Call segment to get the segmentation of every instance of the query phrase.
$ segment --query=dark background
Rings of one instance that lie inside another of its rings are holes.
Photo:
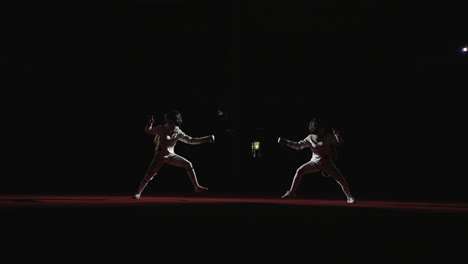
[[[280,146],[275,142],[279,136],[297,141],[307,136],[307,123],[312,116],[320,116],[341,132],[347,144],[340,150],[338,163],[357,199],[396,199],[450,201],[468,201],[465,186],[468,182],[464,169],[467,142],[465,89],[468,56],[460,51],[467,44],[465,4],[454,2],[422,3],[403,1],[282,1],[222,1],[143,0],[137,1],[82,3],[30,3],[2,4],[3,34],[2,64],[5,68],[3,107],[5,172],[1,176],[0,193],[75,194],[133,194],[152,157],[153,151],[152,137],[143,133],[148,114],[155,114],[158,123],[163,123],[163,112],[173,108],[180,110],[184,120],[182,129],[192,137],[215,134],[217,143],[193,146],[177,143],[176,152],[192,161],[201,182],[216,194],[281,195],[288,189],[296,169],[311,157],[308,149],[297,151]],[[157,183],[149,184],[144,194],[173,193],[189,193],[193,190],[183,169],[167,166],[160,171]],[[337,184],[315,173],[304,178],[299,193],[305,197],[345,198]],[[251,143],[255,140],[261,141],[261,158],[251,158]]]

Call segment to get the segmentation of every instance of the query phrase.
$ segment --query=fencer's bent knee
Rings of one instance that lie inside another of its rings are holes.
[[[304,174],[304,170],[300,168],[298,170],[297,168],[295,175],[298,176],[302,176]]]
[[[186,161],[188,162],[184,163],[184,168],[187,170],[192,170],[193,168],[192,163],[190,161]]]

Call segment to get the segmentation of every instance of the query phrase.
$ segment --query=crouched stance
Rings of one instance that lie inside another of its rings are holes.
[[[335,147],[344,144],[341,136],[337,130],[333,129],[333,135],[326,132],[324,128],[319,127],[318,119],[312,119],[309,124],[309,131],[312,133],[304,139],[298,142],[291,141],[283,138],[278,138],[278,143],[299,150],[308,147],[312,150],[312,156],[311,160],[299,167],[296,171],[290,189],[281,198],[296,198],[296,192],[302,179],[303,175],[321,171],[323,174],[332,178],[340,185],[347,198],[347,203],[354,203],[355,199],[352,196],[347,182],[336,166],[333,160],[335,155]]]
[[[195,171],[191,162],[183,157],[175,153],[174,150],[177,141],[181,141],[187,144],[193,144],[191,145],[214,142],[215,138],[213,135],[197,138],[193,138],[185,134],[179,127],[182,122],[181,114],[177,111],[166,113],[165,118],[166,123],[163,125],[153,127],[154,120],[152,116],[145,128],[146,133],[154,136],[155,150],[153,158],[147,171],[139,186],[134,198],[139,199],[143,191],[147,185],[154,177],[157,174],[164,164],[168,164],[184,168],[186,170],[190,180],[193,185],[195,192],[200,192],[208,190],[208,188],[201,186],[198,182]]]

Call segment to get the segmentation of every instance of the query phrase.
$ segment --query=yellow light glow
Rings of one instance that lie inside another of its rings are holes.
[[[256,142],[252,142],[252,150],[260,150],[260,142],[258,141],[254,141]]]

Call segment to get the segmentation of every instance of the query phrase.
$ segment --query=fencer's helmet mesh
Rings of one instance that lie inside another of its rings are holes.
[[[316,132],[321,126],[322,128],[322,123],[320,119],[320,118],[315,117],[311,119],[309,123],[309,128],[310,132]]]
[[[181,114],[177,111],[170,111],[165,114],[165,121],[168,122],[173,122],[178,126],[180,126],[182,123],[182,119]]]

